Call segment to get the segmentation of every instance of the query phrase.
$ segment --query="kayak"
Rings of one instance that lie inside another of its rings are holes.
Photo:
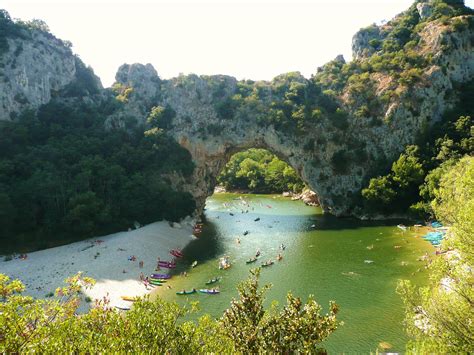
[[[407,230],[407,227],[406,226],[402,224],[398,224],[397,227],[402,230],[405,231]]]
[[[220,292],[219,290],[205,289],[201,289],[198,291],[202,293],[213,294],[219,294]]]
[[[197,292],[196,290],[192,290],[188,291],[184,291],[176,292],[177,295],[184,295],[193,294]]]
[[[258,259],[259,258],[256,257],[252,258],[246,261],[246,264],[249,264],[257,261]]]
[[[161,267],[168,268],[176,268],[176,264],[172,263],[168,263],[164,264],[166,263],[161,264],[160,262],[159,266]]]
[[[122,299],[126,301],[134,302],[138,300],[139,298],[140,297],[125,296],[121,296]]]
[[[153,280],[149,281],[150,284],[156,286],[160,286],[164,285],[160,282],[156,280]]]
[[[168,280],[164,280],[159,278],[149,278],[149,281],[153,281],[162,283],[166,283],[167,281]]]
[[[267,262],[262,264],[261,266],[263,267],[267,267],[273,265],[274,263],[272,260],[271,262]]]
[[[165,274],[151,274],[151,278],[162,279],[170,279],[171,277],[171,275]]]
[[[180,252],[176,250],[171,250],[170,253],[172,256],[179,258],[182,258],[183,256],[184,255]]]
[[[207,285],[215,283],[219,281],[220,279],[220,277],[215,277],[217,278],[214,278],[210,280],[205,283]]]
[[[128,306],[117,306],[117,305],[114,307],[120,310],[124,310],[125,311],[130,310],[130,307]]]
[[[160,266],[165,265],[176,265],[176,263],[175,262],[167,261],[159,261],[159,263],[158,263]]]

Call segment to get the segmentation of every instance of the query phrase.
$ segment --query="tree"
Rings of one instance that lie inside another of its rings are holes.
[[[474,157],[465,157],[447,171],[441,180],[439,189],[434,191],[435,199],[432,203],[435,214],[443,222],[450,225],[448,238],[443,241],[441,248],[445,250],[449,248],[455,250],[450,257],[439,257],[429,265],[430,273],[430,282],[428,286],[417,288],[408,281],[400,281],[397,289],[405,304],[407,331],[411,338],[407,350],[414,353],[474,353],[474,335],[473,331],[474,309],[474,277],[472,272],[474,265]]]
[[[328,315],[320,316],[321,307],[311,298],[306,304],[289,294],[287,304],[279,313],[275,307],[266,312],[263,308],[263,295],[267,287],[262,290],[258,289],[258,271],[254,271],[251,278],[240,286],[240,300],[235,300],[219,321],[205,315],[196,322],[184,318],[196,310],[196,303],[185,307],[159,299],[150,302],[147,298],[136,300],[133,308],[124,315],[111,308],[106,298],[95,302],[89,312],[78,316],[74,315],[79,303],[81,287],[89,288],[95,281],[80,274],[66,280],[68,286],[56,289],[56,297],[52,299],[36,300],[21,294],[24,290],[23,284],[17,280],[12,281],[4,275],[0,275],[0,353],[36,352],[43,353],[121,353],[128,352],[139,353],[152,351],[159,353],[228,353],[243,352],[252,348],[253,353],[274,352],[318,352],[321,341],[334,331],[339,323],[335,318],[338,308],[331,302]]]
[[[292,353],[296,352],[311,353],[325,353],[324,349],[320,348],[321,342],[334,332],[341,323],[336,320],[336,315],[339,307],[331,301],[329,305],[329,313],[321,315],[321,307],[311,296],[306,304],[289,292],[287,296],[287,303],[280,312],[275,305],[268,311],[264,309],[263,305],[265,293],[270,286],[268,284],[259,290],[259,279],[260,269],[251,270],[251,277],[237,286],[240,299],[232,301],[230,308],[225,311],[221,321],[226,334],[233,342],[235,347],[238,352],[255,354],[263,352],[276,353]]]

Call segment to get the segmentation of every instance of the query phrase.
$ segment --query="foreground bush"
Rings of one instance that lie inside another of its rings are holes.
[[[100,301],[85,315],[76,315],[81,287],[92,287],[94,281],[79,274],[67,280],[68,286],[57,290],[55,300],[35,300],[22,294],[24,287],[20,280],[10,281],[7,276],[0,274],[0,333],[0,353],[36,352],[40,353],[75,352],[106,352],[201,353],[206,352],[223,353],[236,352],[240,353],[279,352],[326,352],[319,346],[337,327],[339,323],[335,318],[339,307],[331,302],[329,314],[321,315],[321,307],[311,297],[306,304],[289,293],[287,304],[279,311],[275,305],[268,311],[263,309],[264,295],[268,285],[260,289],[258,284],[259,270],[256,269],[248,280],[239,285],[239,300],[233,300],[231,306],[219,321],[205,315],[196,322],[183,320],[185,316],[196,310],[196,304],[185,307],[159,299],[152,301],[146,299],[135,302],[133,308],[124,315],[109,307],[106,300]]]

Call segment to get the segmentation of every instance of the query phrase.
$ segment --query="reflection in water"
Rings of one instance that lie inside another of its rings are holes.
[[[319,303],[327,307],[329,300],[335,300],[341,307],[340,318],[346,324],[334,333],[325,345],[329,351],[348,351],[367,352],[375,349],[382,340],[394,345],[393,351],[403,351],[406,340],[402,327],[403,313],[402,303],[395,293],[396,281],[401,278],[413,279],[420,284],[424,276],[418,257],[426,252],[433,252],[429,244],[416,237],[414,233],[401,231],[394,226],[399,222],[371,222],[337,218],[322,214],[320,209],[306,206],[299,201],[268,195],[217,194],[208,200],[203,231],[200,237],[183,250],[185,256],[172,273],[178,274],[187,270],[188,277],[175,276],[171,282],[172,290],[162,288],[158,291],[163,298],[182,302],[198,300],[203,312],[219,317],[228,306],[232,297],[236,297],[236,284],[248,276],[248,270],[272,259],[274,264],[262,270],[262,282],[274,285],[268,294],[268,299],[284,303],[288,290],[303,298],[313,293]],[[205,287],[206,281],[218,276],[223,278],[216,284],[221,290],[221,295],[205,295],[175,296],[175,290]],[[218,270],[218,260],[227,254],[233,266],[228,270]],[[257,263],[246,264],[247,260],[254,256],[257,250],[262,251]],[[199,261],[196,268],[191,269],[190,265],[195,260]],[[283,257],[281,261],[275,260],[280,252]],[[287,247],[283,252],[280,247],[282,243]]]

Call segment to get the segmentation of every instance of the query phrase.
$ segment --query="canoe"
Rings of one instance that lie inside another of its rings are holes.
[[[200,289],[199,292],[209,294],[219,294],[220,292],[219,290],[205,289]]]
[[[165,268],[176,268],[176,264],[172,263],[168,263],[166,264],[161,264],[158,266]]]
[[[163,285],[160,281],[156,280],[151,280],[148,282],[152,285],[157,286],[161,286]]]
[[[140,297],[125,296],[121,296],[122,299],[126,301],[134,302],[138,300],[139,298]]]
[[[171,275],[165,274],[151,274],[152,279],[153,278],[162,279],[170,279],[171,277]]]
[[[160,278],[155,278],[151,277],[150,279],[149,277],[149,281],[154,281],[162,283],[166,283],[168,281]]]
[[[184,295],[193,294],[197,292],[196,290],[192,290],[188,291],[184,291],[176,292],[177,295]]]
[[[217,278],[214,278],[206,282],[205,284],[208,285],[218,282],[220,279],[220,277],[215,277]]]
[[[170,250],[170,255],[171,255],[178,258],[182,258],[183,256],[183,254],[173,250],[171,252]]]
[[[407,227],[406,226],[402,224],[398,224],[397,227],[402,230],[405,231],[407,230]]]
[[[267,267],[273,265],[274,263],[272,260],[271,262],[267,262],[262,264],[261,266],[263,267]]]
[[[130,307],[128,306],[117,306],[116,304],[115,308],[117,308],[117,309],[126,311],[130,310]]]
[[[246,264],[249,264],[257,261],[258,259],[259,258],[256,257],[252,258],[246,261]]]
[[[159,263],[158,263],[160,266],[165,265],[176,265],[176,263],[175,262],[167,261],[159,261]]]

